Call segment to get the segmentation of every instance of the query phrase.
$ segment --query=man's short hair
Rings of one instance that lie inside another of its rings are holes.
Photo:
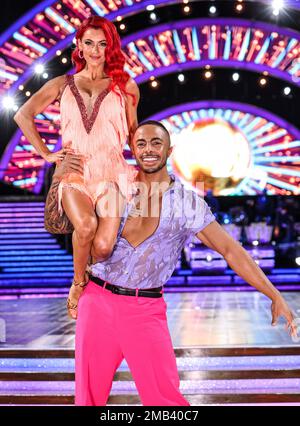
[[[135,130],[135,132],[141,127],[147,125],[151,125],[159,127],[162,129],[163,129],[167,136],[169,143],[171,143],[170,135],[168,130],[167,129],[160,121],[152,120],[147,120],[138,124],[138,125]]]

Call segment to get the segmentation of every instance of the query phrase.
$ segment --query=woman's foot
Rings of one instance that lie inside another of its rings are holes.
[[[77,308],[79,299],[84,289],[88,282],[88,276],[89,275],[85,274],[85,279],[79,282],[73,280],[72,285],[70,289],[67,301],[67,304],[68,316],[73,319],[77,319]]]

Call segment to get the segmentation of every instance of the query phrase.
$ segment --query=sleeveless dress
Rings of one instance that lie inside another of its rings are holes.
[[[129,200],[132,193],[132,185],[138,171],[127,163],[123,155],[123,151],[128,135],[128,129],[126,115],[125,100],[123,95],[118,87],[113,91],[107,88],[102,91],[97,97],[89,116],[82,96],[75,83],[73,75],[66,75],[65,87],[60,99],[61,126],[62,138],[62,148],[71,141],[71,147],[75,152],[86,156],[84,163],[84,176],[74,173],[69,173],[63,176],[58,189],[58,208],[61,215],[63,211],[62,204],[62,189],[67,186],[79,190],[90,198],[94,207],[99,196],[104,193],[109,186],[116,184],[124,197]]]

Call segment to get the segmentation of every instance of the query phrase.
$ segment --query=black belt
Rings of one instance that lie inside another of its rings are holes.
[[[132,289],[129,289],[113,285],[97,277],[90,275],[89,274],[89,279],[98,285],[105,288],[115,294],[121,295],[132,296],[148,297],[153,298],[157,298],[162,297],[162,287],[160,287],[149,289],[138,289],[137,291]]]

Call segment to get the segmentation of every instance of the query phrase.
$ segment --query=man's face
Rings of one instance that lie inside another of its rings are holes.
[[[132,150],[138,164],[142,171],[149,174],[157,172],[166,166],[166,162],[172,151],[170,145],[168,136],[164,130],[158,126],[150,124],[148,125],[144,125],[137,129],[133,137],[132,146]]]

